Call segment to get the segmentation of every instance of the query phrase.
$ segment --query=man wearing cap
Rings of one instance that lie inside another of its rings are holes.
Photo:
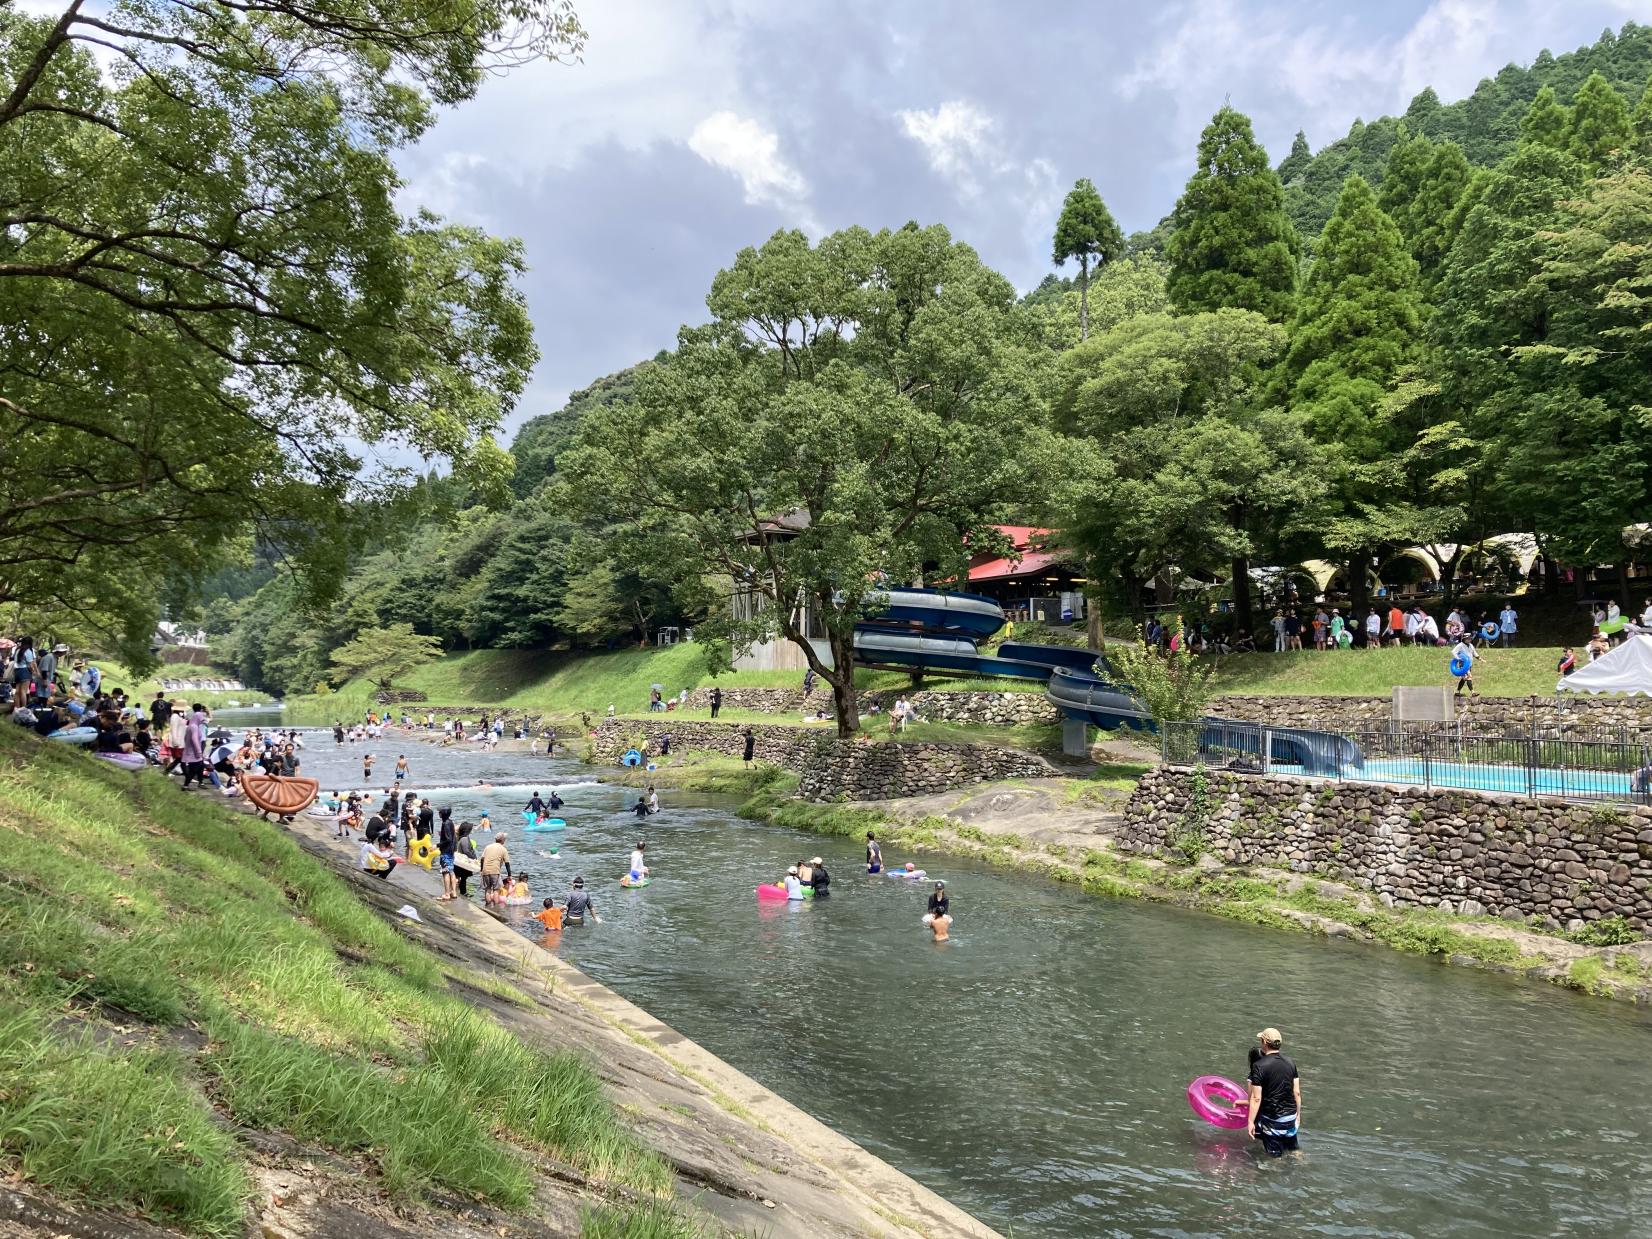
[[[1256,1138],[1262,1140],[1269,1156],[1279,1157],[1284,1151],[1297,1149],[1301,1102],[1300,1078],[1294,1063],[1281,1053],[1282,1036],[1278,1029],[1270,1027],[1259,1032],[1260,1056],[1252,1063],[1249,1075],[1248,1127]]]

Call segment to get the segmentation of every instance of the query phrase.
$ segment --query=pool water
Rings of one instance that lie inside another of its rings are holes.
[[[1503,766],[1415,759],[1367,758],[1362,768],[1345,772],[1342,782],[1377,782],[1518,794],[1575,798],[1632,800],[1640,798],[1633,792],[1630,774],[1603,771],[1546,769],[1521,765]],[[1271,762],[1270,773],[1303,776],[1303,766]]]

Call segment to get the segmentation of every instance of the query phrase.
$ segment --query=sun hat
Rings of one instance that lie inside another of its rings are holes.
[[[787,876],[796,876],[798,873],[798,867],[795,865],[788,867]]]
[[[1266,1046],[1276,1047],[1282,1044],[1282,1035],[1277,1028],[1269,1027],[1257,1034],[1257,1039]]]
[[[821,857],[817,856],[810,860],[811,866],[822,865],[823,861]]]

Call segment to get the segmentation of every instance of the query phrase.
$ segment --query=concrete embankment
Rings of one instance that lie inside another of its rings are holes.
[[[402,865],[387,885],[353,871],[351,846],[333,841],[324,822],[301,818],[288,828],[303,847],[351,878],[361,897],[430,950],[512,985],[532,999],[527,1009],[479,990],[469,997],[533,1040],[577,1049],[596,1063],[614,1101],[636,1126],[642,1139],[671,1161],[684,1196],[723,1225],[738,1232],[804,1239],[816,1236],[962,1237],[992,1239],[995,1232],[949,1202],[869,1153],[488,913],[467,903],[437,903],[437,879],[419,868]],[[404,902],[419,910],[420,920],[413,923],[396,912]]]

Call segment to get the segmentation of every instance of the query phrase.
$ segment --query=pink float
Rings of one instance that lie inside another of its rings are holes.
[[[1232,1130],[1244,1129],[1248,1115],[1248,1091],[1227,1078],[1206,1074],[1195,1079],[1187,1086],[1188,1103],[1196,1115],[1215,1126]]]
[[[786,890],[782,887],[778,887],[773,884],[763,884],[756,887],[756,896],[759,901],[785,901],[787,897]]]

